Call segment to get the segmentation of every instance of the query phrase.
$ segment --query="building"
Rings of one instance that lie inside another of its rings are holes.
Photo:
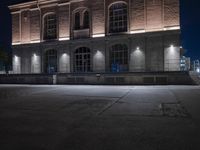
[[[12,37],[13,59],[13,72],[26,74],[49,73],[88,73],[92,72],[96,73],[111,72],[139,72],[176,71],[180,71],[180,41],[179,0],[32,0],[32,1],[9,6],[12,16]]]
[[[199,73],[200,73],[200,61],[198,60],[194,60],[193,63],[193,68],[192,66],[193,70],[194,71],[195,71]]]
[[[188,57],[182,56],[180,59],[180,70],[183,71],[190,71],[191,69],[191,64],[190,57]]]

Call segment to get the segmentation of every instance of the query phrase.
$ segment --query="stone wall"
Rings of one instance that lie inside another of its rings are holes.
[[[53,75],[47,75],[43,74],[37,75],[33,74],[25,75],[0,75],[0,84],[81,84],[102,85],[194,85],[195,83],[190,76],[188,72],[159,72],[155,73],[151,72],[148,72],[144,73],[131,73],[105,74],[106,73],[98,74],[57,74],[56,77],[56,81],[53,81]]]
[[[73,73],[74,63],[74,53],[77,48],[84,47],[88,47],[91,51],[91,60],[92,72],[110,72],[110,49],[113,45],[118,44],[126,44],[128,48],[128,54],[129,72],[161,71],[178,71],[180,62],[179,61],[180,57],[179,38],[179,32],[175,31],[169,31],[165,32],[158,32],[146,33],[134,35],[122,35],[103,38],[104,37],[98,38],[82,39],[70,41],[59,41],[43,43],[32,44],[20,45],[13,46],[13,64],[20,66],[20,71],[15,67],[13,67],[15,73],[44,73],[45,53],[48,50],[53,49],[57,51],[58,58],[57,64],[58,68],[58,72],[63,73]]]

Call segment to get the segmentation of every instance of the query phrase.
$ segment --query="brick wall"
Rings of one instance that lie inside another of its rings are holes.
[[[180,14],[179,10],[180,12],[179,5],[179,0],[164,0],[164,26],[176,26],[180,24],[179,21],[180,21],[180,17],[179,12]]]
[[[31,41],[36,41],[40,40],[40,13],[39,9],[35,9],[37,10],[32,10],[30,13],[30,20],[31,18],[30,23],[31,38]]]
[[[105,14],[104,9],[105,9],[104,6],[104,0],[92,0],[92,33],[93,35],[100,34],[105,34],[105,16],[104,18]]]
[[[17,43],[21,41],[20,32],[20,21],[19,23],[20,19],[20,13],[15,13],[17,14],[12,14],[12,41],[13,43]]]
[[[128,31],[141,30],[145,30],[149,31],[156,30],[161,30],[165,27],[179,26],[179,0],[122,0],[128,4],[129,12],[129,27]],[[58,37],[63,38],[67,38],[74,33],[70,32],[70,26],[72,30],[73,25],[73,21],[72,17],[73,11],[79,8],[87,7],[90,13],[91,25],[90,32],[90,36],[94,35],[103,34],[107,33],[108,19],[108,6],[118,0],[85,0],[78,2],[72,1],[67,3],[63,3],[60,1],[56,3],[56,2],[48,6],[45,4],[41,4],[41,16],[49,12],[56,12],[58,19]],[[19,13],[13,13],[12,17],[13,27],[12,25],[13,42],[16,43],[16,42],[27,43],[31,41],[37,41],[42,39],[40,32],[42,33],[42,26],[40,23],[40,12],[35,4],[35,6],[27,6],[27,8],[22,7],[18,7],[11,9],[12,12],[19,11]],[[19,28],[21,23],[21,29]]]
[[[58,9],[59,17],[59,37],[62,38],[68,38],[70,35],[69,30],[70,26],[70,22],[69,24],[70,20],[69,5],[63,5],[62,7],[61,5]]]
[[[21,12],[21,43],[29,43],[30,41],[30,12],[29,10],[25,10]]]

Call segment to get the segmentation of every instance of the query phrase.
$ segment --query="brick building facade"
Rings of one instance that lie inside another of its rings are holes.
[[[107,72],[137,72],[160,71],[179,71],[180,49],[180,44],[179,0],[89,0],[33,0],[29,2],[9,6],[12,16],[12,36],[13,58],[13,72],[26,74],[35,73],[56,73],[92,72],[96,73]]]

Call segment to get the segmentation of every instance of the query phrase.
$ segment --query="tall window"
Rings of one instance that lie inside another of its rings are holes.
[[[46,51],[45,56],[45,72],[51,74],[57,72],[57,51],[52,49],[53,50],[50,50]]]
[[[85,29],[89,28],[89,12],[87,11],[84,12],[83,22],[83,26]]]
[[[124,44],[115,44],[117,45],[113,45],[110,50],[110,63],[111,71],[114,72],[119,72],[128,71],[128,47]]]
[[[75,16],[74,21],[74,29],[76,30],[80,29],[80,12],[76,12],[74,18]]]
[[[126,32],[127,32],[127,23],[128,25],[127,19],[128,13],[127,4],[123,3],[114,3],[116,4],[112,4],[109,9],[109,33]]]
[[[77,49],[74,54],[74,72],[91,72],[91,53],[89,48],[85,47],[81,47]]]
[[[54,14],[49,14],[45,16],[44,19],[44,40],[49,40],[58,38],[57,37],[57,22],[56,15]]]

